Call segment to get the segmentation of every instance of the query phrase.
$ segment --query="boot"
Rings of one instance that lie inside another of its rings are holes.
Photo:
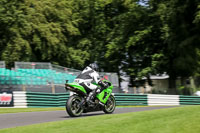
[[[94,102],[92,101],[95,97],[97,93],[98,95],[100,93],[102,89],[99,87],[96,88],[96,89],[91,92],[90,93],[86,100],[89,104],[90,103],[94,104]]]
[[[96,90],[93,90],[93,91],[89,93],[89,95],[86,100],[88,104],[89,103],[90,104],[94,104],[94,102],[92,101],[94,98],[96,94]]]

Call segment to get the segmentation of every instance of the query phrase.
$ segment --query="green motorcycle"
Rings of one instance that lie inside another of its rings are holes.
[[[97,94],[95,98],[93,99],[93,103],[92,105],[87,103],[86,100],[86,99],[88,96],[89,92],[87,92],[85,88],[78,83],[75,82],[71,83],[66,83],[65,85],[65,89],[76,93],[70,96],[66,103],[66,110],[68,114],[72,117],[77,117],[81,115],[83,113],[98,111],[103,111],[107,114],[113,113],[115,109],[116,105],[115,99],[113,95],[111,94],[112,92],[113,87],[112,83],[106,80],[101,80],[108,85],[108,87],[104,89],[101,93]],[[95,84],[95,85],[99,86],[96,84]],[[68,82],[67,80],[66,82]]]

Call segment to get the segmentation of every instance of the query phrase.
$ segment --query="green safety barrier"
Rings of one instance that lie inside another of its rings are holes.
[[[119,93],[116,93],[115,92],[114,97],[115,95],[116,105],[123,106],[129,105],[127,106],[136,105],[146,105],[148,104],[147,99],[147,95],[130,94]]]
[[[139,105],[143,106],[152,105],[200,105],[200,97],[198,96],[186,96],[182,95],[175,97],[177,98],[172,97],[169,95],[153,95],[150,97],[148,96],[152,94],[145,95],[131,94],[118,93],[115,93],[114,96],[116,101],[116,105],[119,106],[130,106]],[[29,107],[64,107],[66,104],[66,102],[70,96],[69,92],[63,93],[54,93],[56,94],[51,93],[33,92],[26,92],[26,96],[25,94],[26,100],[26,105]]]
[[[200,105],[200,97],[198,96],[186,96],[180,95],[179,99],[180,101],[180,105]]]
[[[32,92],[28,92],[26,93],[27,101],[27,106],[30,107],[61,107],[65,106],[66,102],[69,97],[69,93],[54,93],[56,94],[48,93],[44,93]]]
[[[48,93],[32,92],[28,92],[26,93],[27,101],[27,106],[30,107],[64,107],[66,104],[66,102],[70,95],[69,93],[54,93],[56,94]],[[114,94],[116,101],[116,105],[121,106],[142,105],[147,105],[147,95],[143,95],[129,94],[116,93]]]

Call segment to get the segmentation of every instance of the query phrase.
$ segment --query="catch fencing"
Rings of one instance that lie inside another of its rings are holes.
[[[101,72],[100,71],[100,76],[110,81],[113,85],[113,86],[118,87],[119,85],[119,79],[117,73]]]
[[[15,62],[15,69],[52,69],[52,67],[51,63],[46,62],[48,63],[42,62]]]
[[[24,70],[23,70],[24,72],[27,68],[28,69],[32,70],[31,69],[35,70],[33,69],[39,69],[37,70],[41,69],[40,71],[45,69],[48,70],[52,70],[59,74],[59,73],[63,73],[72,75],[77,76],[79,75],[81,71],[76,69],[64,67],[62,66],[52,64],[48,62],[15,62],[15,69],[14,69],[16,72],[21,69],[26,69]],[[117,73],[105,72],[100,72],[100,77],[108,79],[111,83],[112,81],[113,86],[118,87],[119,87],[119,79]],[[35,73],[31,73],[32,75]],[[33,72],[35,72],[34,70]],[[29,73],[30,75],[30,72]]]
[[[62,72],[66,73],[78,76],[79,75],[81,71],[79,70],[70,68],[64,67],[57,65],[52,64],[52,69],[58,72],[61,72],[64,73]]]
[[[5,61],[0,61],[0,68],[5,68]]]
[[[200,97],[198,96],[192,96],[172,95],[163,95],[151,94],[143,95],[118,93],[114,93],[114,96],[116,101],[116,105],[119,106],[158,106],[162,105],[167,106],[175,105],[173,106],[181,105],[200,105]],[[16,108],[35,107],[64,107],[70,95],[67,91],[67,93],[54,93],[56,94],[50,93],[30,92],[16,91],[14,93],[13,91],[14,97],[14,105]]]
[[[77,75],[79,75],[81,71],[76,69],[68,68],[57,65],[52,64],[48,62],[15,62],[15,68],[11,70],[5,68],[5,63],[4,61],[0,61],[0,87],[1,85],[0,91],[28,91],[35,92],[56,93],[62,93],[66,92],[64,88],[67,79],[69,82],[73,82]],[[119,93],[122,91],[119,87],[119,84],[118,77],[117,73],[104,72],[100,72],[101,77],[103,78],[103,77],[107,79],[111,82],[112,82],[116,89],[113,91]]]

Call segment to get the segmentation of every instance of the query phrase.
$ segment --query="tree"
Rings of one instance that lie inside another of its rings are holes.
[[[198,1],[196,0],[187,0],[185,1],[177,0],[169,1],[163,1],[159,2],[157,10],[158,15],[159,14],[163,25],[161,29],[162,30],[164,31],[164,34],[162,35],[164,43],[163,51],[164,55],[162,62],[162,66],[165,66],[162,71],[166,71],[169,75],[170,76],[169,81],[169,93],[176,93],[176,86],[175,81],[177,77],[179,77],[186,78],[195,74],[193,73],[197,70],[198,66],[199,57],[197,53],[197,51],[199,47],[200,40],[198,36],[199,36],[199,27],[196,23],[195,25],[197,16],[195,17],[198,6]]]
[[[162,42],[160,38],[160,24],[157,16],[153,14],[154,12],[146,6],[143,6],[136,1],[128,1],[128,0],[117,4],[120,9],[118,15],[113,17],[113,23],[117,23],[113,27],[114,30],[110,33],[110,41],[108,45],[107,44],[108,49],[106,54],[109,59],[116,62],[114,66],[118,66],[130,76],[133,85],[136,78],[140,79],[145,76],[149,79],[149,75],[155,73],[156,66],[160,63],[156,61],[162,57],[162,50],[159,49],[162,47]]]
[[[27,1],[22,0],[20,1],[13,1],[3,0],[0,4],[0,12],[1,34],[3,38],[0,43],[1,48],[1,59],[6,61],[10,66],[13,61],[49,61],[57,63],[62,65],[66,65],[70,67],[83,66],[86,59],[88,59],[88,55],[87,51],[81,50],[72,45],[71,38],[78,36],[81,33],[77,27],[78,22],[80,21],[73,9],[73,1],[69,0],[57,0],[35,1],[31,0]]]

